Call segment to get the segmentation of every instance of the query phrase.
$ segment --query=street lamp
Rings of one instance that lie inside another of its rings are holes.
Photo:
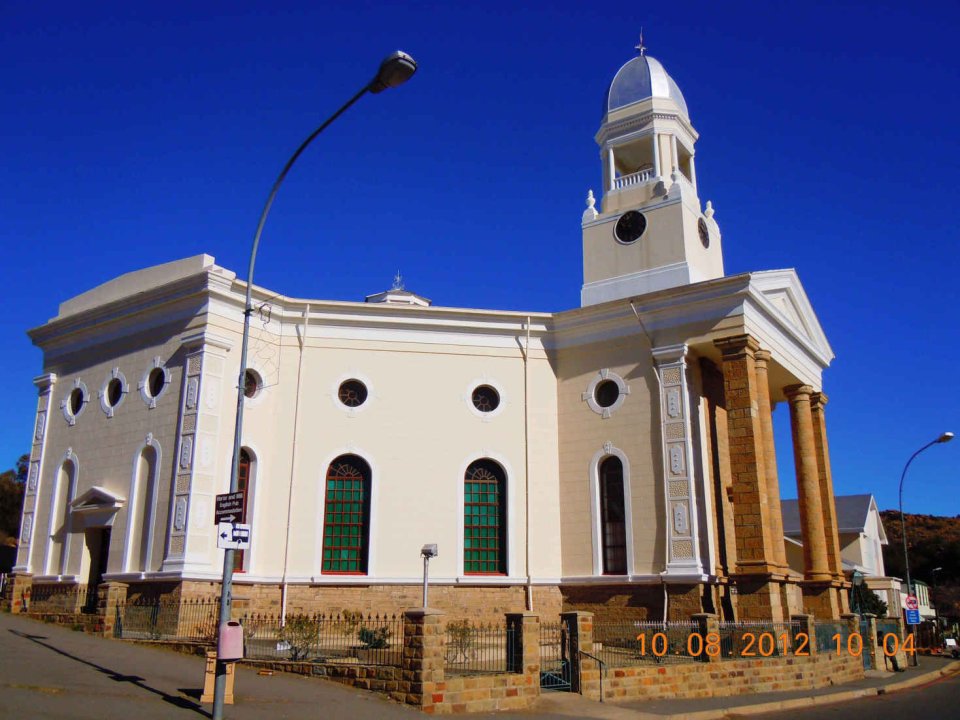
[[[255,262],[260,239],[267,217],[280,186],[294,163],[315,138],[363,96],[368,92],[376,94],[389,88],[401,85],[412,77],[417,68],[417,63],[410,55],[398,50],[386,57],[381,64],[375,77],[305,139],[288,160],[274,183],[261,214],[253,241],[247,277],[240,361],[237,385],[237,407],[230,481],[230,493],[237,493],[239,463],[242,444],[242,431],[250,321],[253,310],[252,303],[252,292]],[[221,628],[230,619],[232,602],[232,584],[234,549],[225,549],[220,604],[220,616]],[[221,634],[218,632],[218,643],[212,720],[222,720],[226,678],[226,664],[221,659]]]
[[[909,563],[905,522],[903,511],[902,493],[904,480],[909,466],[918,455],[935,444],[946,443],[953,439],[954,433],[947,431],[934,440],[928,443],[915,452],[908,460],[903,470],[899,486],[899,508],[904,557],[905,569],[907,584],[907,592],[908,596],[913,594]],[[914,654],[914,662],[917,658]]]

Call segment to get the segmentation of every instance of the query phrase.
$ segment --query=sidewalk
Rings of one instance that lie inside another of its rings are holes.
[[[545,695],[537,707],[538,711],[571,717],[594,718],[601,720],[716,720],[732,715],[752,715],[834,703],[903,690],[931,682],[945,675],[960,673],[960,662],[942,658],[921,656],[917,667],[910,667],[904,672],[868,671],[869,675],[862,681],[818,689],[713,698],[638,701],[594,703],[579,696],[560,697],[556,694]]]
[[[210,705],[198,701],[203,682],[205,660],[164,649],[98,637],[0,612],[0,717],[21,718],[41,717],[47,720],[158,720],[210,717]],[[960,672],[960,662],[921,656],[919,666],[902,673],[874,673],[863,681],[819,690],[690,700],[638,701],[623,703],[598,703],[570,693],[544,693],[535,709],[519,713],[479,714],[470,717],[504,720],[566,720],[572,717],[606,720],[710,720],[732,714],[745,715],[849,700],[931,682],[943,674]],[[392,702],[375,693],[348,688],[331,681],[285,674],[259,676],[254,670],[240,666],[236,675],[236,704],[225,707],[227,720],[328,718],[358,720],[414,720],[424,716],[415,709]]]

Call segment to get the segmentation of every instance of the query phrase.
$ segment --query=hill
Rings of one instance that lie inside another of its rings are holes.
[[[949,517],[904,513],[904,520],[906,525],[911,576],[930,585],[933,602],[940,614],[956,618],[960,616],[960,516]],[[882,549],[887,576],[905,578],[900,516],[897,510],[883,510],[881,515],[889,544]]]

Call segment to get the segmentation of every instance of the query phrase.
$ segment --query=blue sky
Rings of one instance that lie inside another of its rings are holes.
[[[958,345],[956,190],[960,185],[958,65],[954,49],[960,9],[955,3],[509,3],[242,2],[148,3],[5,2],[0,8],[0,153],[0,273],[9,308],[0,318],[6,388],[0,407],[0,467],[9,467],[28,448],[42,357],[24,333],[55,315],[58,303],[121,273],[205,251],[243,276],[256,219],[275,176],[290,153],[311,130],[368,80],[385,54],[400,47],[417,57],[421,70],[404,88],[365,98],[311,147],[288,177],[267,225],[257,269],[257,283],[293,296],[354,300],[386,288],[399,268],[409,288],[445,306],[554,311],[578,307],[581,276],[580,218],[587,189],[599,190],[600,165],[595,141],[603,93],[619,66],[631,57],[642,25],[647,47],[681,86],[698,132],[697,171],[701,197],[713,201],[722,230],[727,273],[796,267],[838,358],[824,376],[836,492],[873,492],[882,508],[896,507],[899,475],[909,454],[944,430],[960,431]],[[905,510],[957,516],[960,440],[928,450],[914,463],[907,481]],[[776,413],[783,494],[795,497],[785,407]]]

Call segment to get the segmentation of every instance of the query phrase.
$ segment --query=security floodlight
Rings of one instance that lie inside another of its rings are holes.
[[[425,610],[428,606],[428,588],[429,566],[429,560],[438,556],[438,545],[434,543],[432,544],[425,544],[421,549],[421,554],[423,558],[423,607]]]

